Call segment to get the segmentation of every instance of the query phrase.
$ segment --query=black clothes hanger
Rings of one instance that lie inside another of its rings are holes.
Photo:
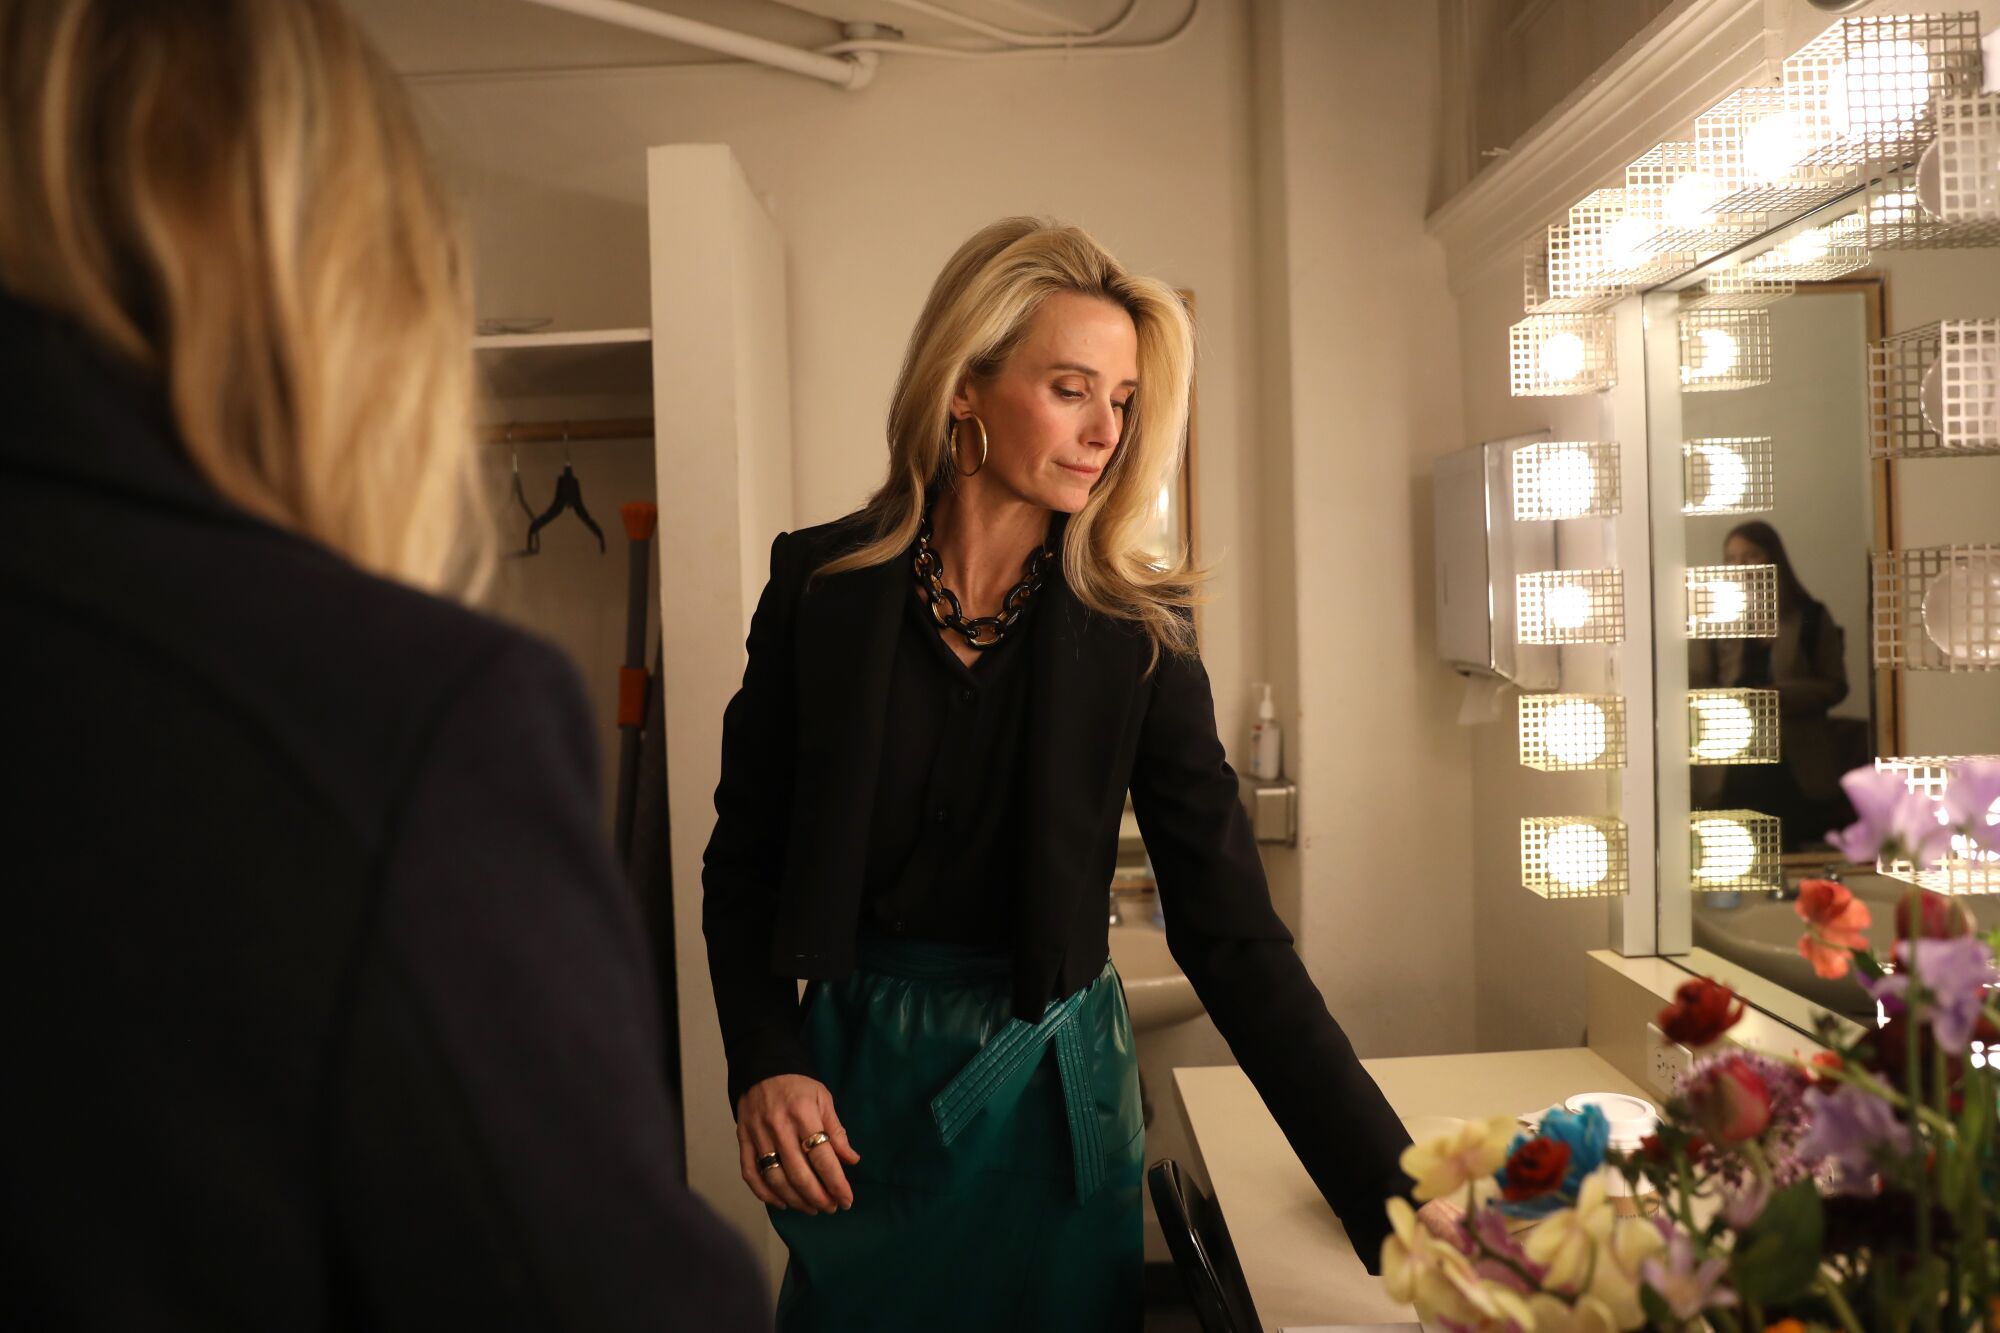
[[[607,549],[604,535],[598,524],[592,519],[585,506],[579,482],[574,473],[569,459],[567,431],[564,440],[565,466],[557,481],[555,496],[549,508],[533,520],[528,530],[526,542],[526,554],[539,553],[539,532],[567,509],[574,512],[596,537],[602,554]]]
[[[507,428],[506,441],[512,450],[512,474],[510,495],[531,522],[536,518],[536,513],[526,498],[519,467],[518,448],[512,445],[512,425]],[[511,556],[525,556],[534,552],[525,546],[521,550],[507,553]]]

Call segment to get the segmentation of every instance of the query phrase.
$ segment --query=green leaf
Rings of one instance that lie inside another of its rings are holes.
[[[1870,950],[1865,948],[1855,948],[1850,950],[1856,968],[1871,979],[1881,979],[1885,974],[1883,967]]]
[[[1775,1193],[1754,1225],[1739,1235],[1732,1262],[1732,1278],[1739,1294],[1744,1300],[1770,1306],[1798,1299],[1811,1285],[1820,1267],[1824,1222],[1821,1201],[1809,1177]]]

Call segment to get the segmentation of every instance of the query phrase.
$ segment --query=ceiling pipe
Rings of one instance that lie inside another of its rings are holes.
[[[851,92],[861,89],[872,80],[879,57],[870,50],[847,55],[824,55],[639,5],[628,0],[526,0],[534,4],[606,22],[814,78]]]

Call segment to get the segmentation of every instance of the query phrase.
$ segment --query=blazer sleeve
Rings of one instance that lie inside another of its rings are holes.
[[[355,961],[352,998],[333,1068],[330,1182],[342,1319],[376,1329],[558,1329],[592,1333],[678,1326],[743,1330],[768,1327],[764,1290],[747,1250],[683,1184],[662,1069],[655,988],[634,902],[617,870],[603,825],[587,706],[570,663],[539,643],[509,636],[446,701],[397,804],[400,828],[384,852],[377,923]]]
[[[1209,680],[1199,658],[1161,652],[1130,783],[1134,809],[1161,893],[1170,951],[1316,1185],[1337,1214],[1367,1271],[1378,1274],[1381,1244],[1390,1230],[1385,1204],[1392,1195],[1407,1195],[1413,1183],[1399,1168],[1400,1153],[1411,1141],[1400,1120],[1362,1065],[1292,946],[1292,937],[1274,910],[1238,784],[1217,735]]]
[[[755,1082],[784,1073],[815,1073],[800,1036],[797,979],[775,974],[770,963],[792,798],[796,719],[791,677],[798,584],[804,571],[794,567],[793,542],[782,532],[771,545],[771,573],[754,611],[746,642],[747,658],[741,685],[724,711],[720,778],[713,798],[717,815],[703,859],[703,927],[727,1064],[727,1093],[733,1118],[737,1101]]]

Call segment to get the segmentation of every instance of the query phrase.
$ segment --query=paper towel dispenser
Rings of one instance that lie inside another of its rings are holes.
[[[1464,675],[1497,677],[1528,690],[1555,689],[1560,681],[1555,647],[1516,643],[1515,573],[1557,569],[1554,522],[1518,522],[1513,519],[1509,473],[1513,449],[1548,432],[1474,445],[1439,458],[1434,471],[1437,641],[1440,659]]]

